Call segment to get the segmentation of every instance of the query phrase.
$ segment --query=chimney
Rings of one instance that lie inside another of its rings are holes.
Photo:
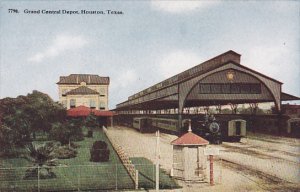
[[[90,85],[90,74],[88,77],[88,82]]]
[[[76,81],[78,85],[79,81],[78,74],[76,80]]]

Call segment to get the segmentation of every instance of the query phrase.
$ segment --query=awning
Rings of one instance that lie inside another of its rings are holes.
[[[91,113],[95,113],[93,114],[99,117],[110,117],[114,115],[115,114],[111,111],[102,111],[94,109],[88,108],[90,107],[82,106],[78,106],[78,107],[67,110],[67,116],[76,117],[85,117],[89,115]]]

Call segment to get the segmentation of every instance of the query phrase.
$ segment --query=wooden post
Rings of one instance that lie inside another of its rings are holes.
[[[159,154],[160,156],[159,151],[159,129],[156,133],[156,191],[158,192],[159,190]]]
[[[116,178],[115,183],[116,187],[115,185],[115,190],[118,190],[118,186],[117,188],[118,184],[118,180],[117,182],[118,178],[118,174],[117,176],[118,169],[117,168],[117,163],[115,167],[116,172],[115,173],[116,177],[115,180]]]
[[[38,192],[40,192],[40,170],[39,165],[37,166],[38,172]]]
[[[111,128],[113,128],[113,116],[111,116]]]
[[[213,170],[213,155],[209,155],[210,165],[210,185],[213,186],[214,185]]]
[[[139,181],[138,182],[139,176],[138,178],[139,171],[137,170],[135,170],[135,189],[138,189],[138,183]]]

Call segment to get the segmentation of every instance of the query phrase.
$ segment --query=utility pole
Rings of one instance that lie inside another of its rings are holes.
[[[160,157],[159,142],[159,133],[160,135],[159,129],[156,133],[156,191],[158,192],[159,190],[159,161]]]

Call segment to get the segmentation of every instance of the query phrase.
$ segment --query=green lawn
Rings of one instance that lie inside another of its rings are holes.
[[[41,191],[58,191],[79,190],[114,189],[130,189],[134,188],[134,184],[123,165],[121,163],[117,155],[104,133],[100,130],[94,132],[94,138],[85,138],[83,141],[75,142],[81,146],[77,150],[77,157],[70,159],[59,160],[60,166],[52,168],[57,177],[53,179],[42,179],[38,184],[38,180],[23,180],[23,178],[26,168],[20,168],[22,167],[31,165],[32,164],[25,159],[21,158],[1,159],[3,167],[7,168],[11,167],[16,169],[11,169],[1,170],[0,177],[0,191],[35,191],[40,186]],[[107,142],[110,150],[110,162],[100,163],[89,162],[90,154],[90,148],[95,140],[103,140]]]
[[[139,172],[139,187],[142,188],[147,189],[151,189],[155,188],[155,175],[156,177],[155,168],[155,164],[154,164],[149,160],[145,158],[139,157],[135,158],[129,158],[138,170]],[[168,189],[179,188],[180,186],[176,183],[174,179],[169,176],[164,170],[160,169],[159,174],[159,178],[160,182],[159,183],[160,189]]]
[[[23,180],[27,166],[32,166],[32,163],[23,158],[0,158],[0,168],[6,168],[0,170],[0,192],[13,191],[37,191],[39,185],[41,191],[63,191],[104,190],[129,189],[134,189],[134,185],[125,168],[121,163],[119,158],[114,150],[105,134],[100,129],[94,132],[93,138],[86,138],[82,141],[75,143],[79,145],[77,149],[77,157],[69,159],[59,159],[60,166],[55,167],[51,170],[56,174],[56,178],[50,179],[33,180]],[[155,188],[155,165],[150,161],[144,158],[131,158],[133,163],[139,171],[139,188],[151,189]],[[103,140],[107,142],[110,150],[110,158],[109,162],[99,163],[90,162],[90,148],[95,140]],[[162,170],[160,170],[160,188],[166,189],[179,187],[173,179]]]

